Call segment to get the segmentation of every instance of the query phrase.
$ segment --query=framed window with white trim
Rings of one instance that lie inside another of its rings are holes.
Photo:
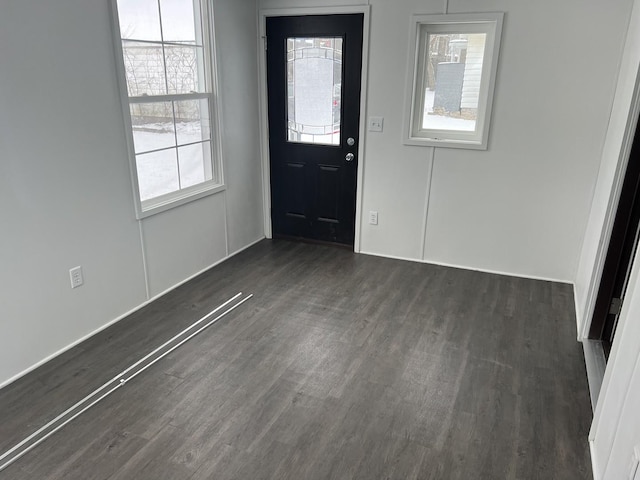
[[[409,67],[403,131],[403,143],[410,145],[435,146],[458,148],[487,149],[489,129],[503,18],[504,13],[484,13],[478,14],[412,15],[409,48]]]
[[[113,23],[119,81],[127,134],[127,139],[138,219],[219,191],[224,187],[222,173],[220,139],[216,95],[212,16],[208,2],[199,0],[112,0],[114,19]]]

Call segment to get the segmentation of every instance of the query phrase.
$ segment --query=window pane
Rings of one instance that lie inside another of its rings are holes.
[[[295,142],[336,145],[340,143],[340,124],[342,61],[342,38],[334,37],[330,38],[287,38],[287,47],[288,141]]]
[[[197,142],[210,139],[211,135],[208,100],[203,99],[201,100],[177,101],[174,104],[176,119],[176,123],[177,139],[178,145]]]
[[[194,4],[193,0],[160,0],[160,4],[162,16],[162,26],[163,40],[166,42],[181,42],[202,45],[199,12],[194,12]]]
[[[126,39],[144,40],[157,41],[161,40],[159,11],[157,0],[118,0],[118,15],[121,34],[121,38]]]
[[[167,94],[164,66],[163,51],[161,44],[155,44],[127,41],[123,41],[122,45],[128,92],[129,96],[158,95]]]
[[[187,47],[171,45],[165,45],[165,57],[167,73],[168,94],[179,94],[197,92],[204,92],[206,88],[204,76],[203,58],[204,52],[202,47]]]
[[[174,146],[176,145],[176,140],[173,116],[173,111],[171,102],[156,102],[154,103],[148,103],[134,104],[130,105],[131,119],[134,140],[135,152],[139,153],[151,151]]]
[[[204,39],[208,37],[209,19],[203,19],[201,0],[116,0],[121,33],[121,40],[133,141],[133,156],[141,202],[148,202],[140,208],[143,213],[158,206],[151,200],[159,197],[171,200],[174,194],[188,187],[217,179],[218,165],[213,165],[213,154],[210,110],[213,106],[206,94],[211,76],[209,60],[205,55]],[[182,196],[176,196],[176,200],[183,201]]]
[[[481,78],[486,37],[485,32],[475,34],[431,34],[427,36],[428,47],[425,97],[422,128],[427,129],[465,131],[475,132],[478,110]]]
[[[180,177],[181,187],[184,188],[208,181],[213,179],[211,164],[211,145],[209,141],[198,144],[178,147],[178,154],[180,170]]]
[[[138,176],[138,182],[141,200],[143,201],[179,190],[179,181],[176,148],[169,149],[147,154],[136,155],[136,164]]]

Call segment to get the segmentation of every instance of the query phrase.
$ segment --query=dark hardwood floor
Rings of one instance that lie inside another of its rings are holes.
[[[255,297],[158,363],[0,473],[0,479],[150,479],[243,479],[507,479],[582,480],[591,478],[587,438],[591,412],[582,348],[576,341],[572,286],[359,255],[339,248],[282,241],[264,241],[197,278],[0,391],[0,453],[237,292],[253,293]]]

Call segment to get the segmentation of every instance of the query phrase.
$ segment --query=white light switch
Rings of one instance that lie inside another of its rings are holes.
[[[383,130],[383,126],[384,118],[382,117],[369,117],[368,126],[368,130],[372,132],[382,132]]]

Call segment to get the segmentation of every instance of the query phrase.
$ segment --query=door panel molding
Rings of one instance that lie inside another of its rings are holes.
[[[264,221],[264,230],[266,238],[272,238],[273,234],[271,218],[270,159],[269,146],[268,107],[266,49],[266,21],[267,17],[288,16],[313,15],[348,14],[363,14],[362,72],[361,77],[359,135],[358,141],[359,161],[357,167],[357,177],[354,250],[358,254],[361,250],[362,208],[363,194],[364,168],[366,156],[366,136],[367,94],[370,33],[370,5],[361,5],[359,6],[312,7],[299,7],[276,9],[259,9],[258,49],[259,55],[258,61],[259,83],[260,146],[261,154]]]

